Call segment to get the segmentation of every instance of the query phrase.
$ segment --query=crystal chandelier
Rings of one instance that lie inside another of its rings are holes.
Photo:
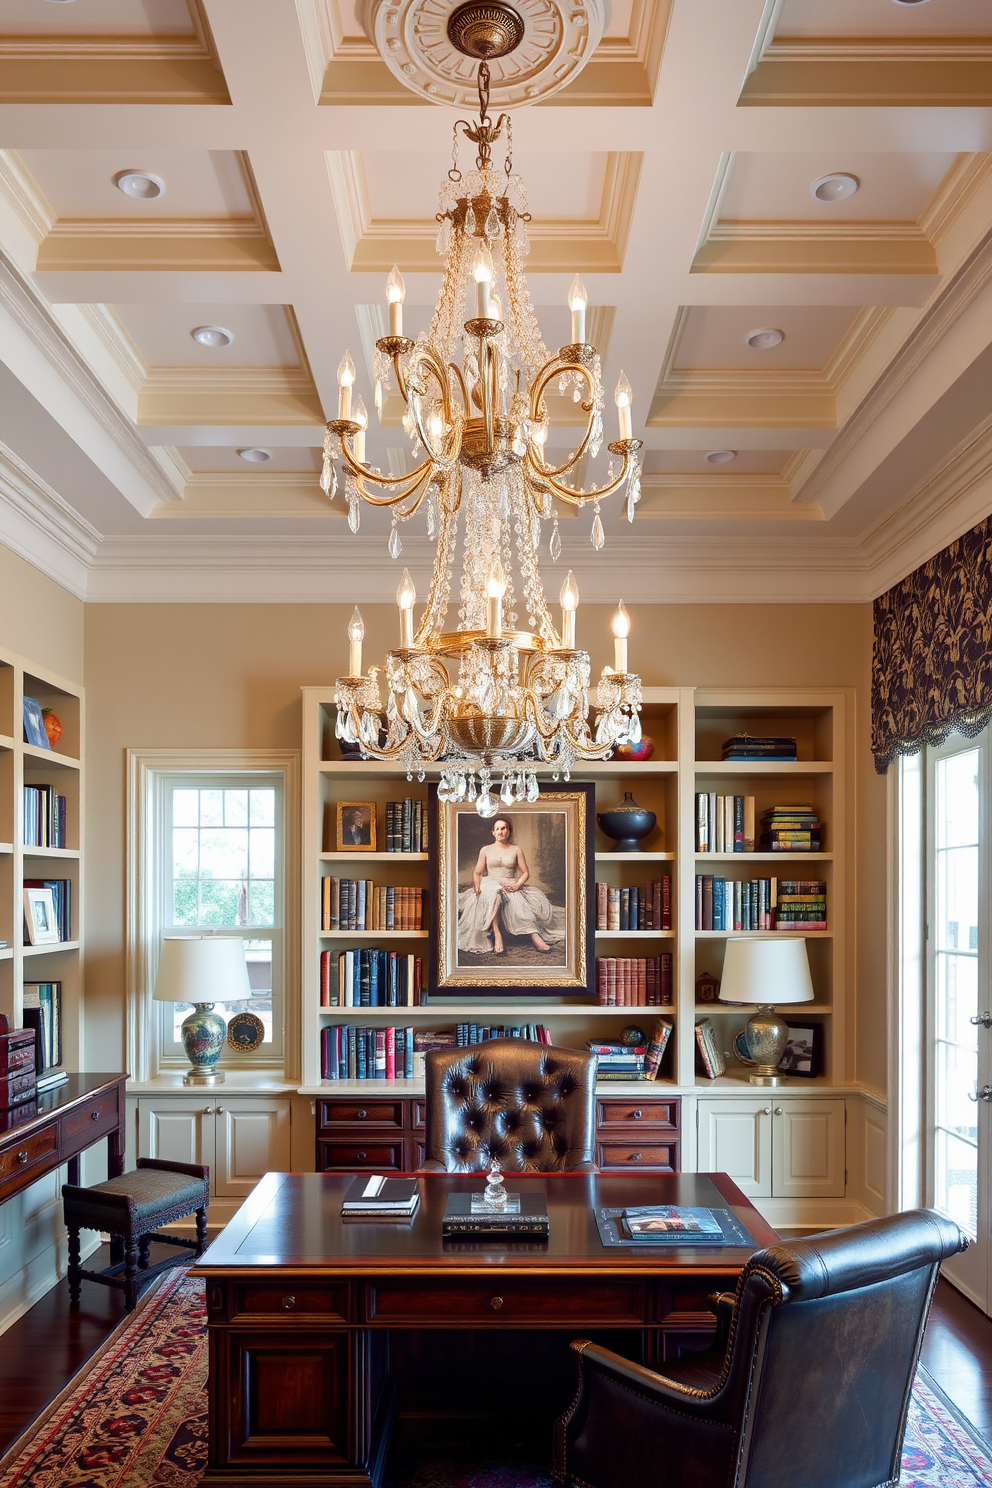
[[[330,498],[337,492],[336,458],[342,463],[349,525],[357,533],[362,503],[391,509],[390,555],[403,551],[398,526],[422,509],[436,553],[430,590],[419,627],[414,631],[415,588],[405,568],[397,591],[401,641],[380,666],[362,672],[363,623],[356,608],[350,626],[350,675],[336,680],[337,737],[369,759],[390,761],[423,779],[426,765],[441,765],[440,798],[473,800],[483,817],[498,811],[492,774],[501,772],[498,794],[505,805],[538,798],[537,763],[566,776],[577,760],[603,760],[621,743],[640,740],[641,679],[627,669],[628,619],[622,601],[614,618],[615,656],[598,681],[596,724],[589,724],[590,657],[574,640],[578,591],[571,571],[562,588],[560,629],[549,611],[537,563],[543,523],[552,522],[549,553],[556,562],[562,550],[554,504],[593,508],[592,547],[603,548],[600,499],[624,489],[629,520],[639,498],[641,441],[632,437],[630,384],[622,373],[615,393],[620,437],[607,446],[613,457],[605,483],[584,491],[571,482],[583,457],[595,457],[602,445],[604,401],[599,353],[586,339],[587,295],[578,276],[570,288],[571,343],[550,354],[542,342],[522,267],[528,248],[526,194],[512,163],[511,120],[488,115],[490,75],[486,61],[513,36],[465,23],[465,13],[516,15],[499,0],[468,0],[449,19],[449,38],[478,61],[479,119],[455,124],[453,166],[441,188],[437,249],[446,266],[429,330],[414,340],[403,334],[404,283],[395,267],[386,282],[390,332],[375,343],[375,404],[379,416],[394,380],[406,408],[403,420],[417,464],[402,476],[386,473],[365,463],[366,409],[353,395],[355,367],[347,351],[339,367],[339,416],[327,424],[321,485]],[[571,395],[585,417],[582,438],[564,463],[547,462],[548,390]],[[462,553],[456,626],[446,622],[460,534]],[[476,147],[475,169],[463,175],[458,166],[459,129]],[[493,145],[505,138],[505,159],[498,168],[492,161]]]

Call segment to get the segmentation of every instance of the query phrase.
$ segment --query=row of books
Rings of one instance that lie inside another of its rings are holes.
[[[666,1019],[660,1018],[655,1021],[648,1042],[636,1045],[628,1045],[620,1042],[588,1040],[588,1049],[598,1056],[597,1081],[637,1079],[650,1080],[657,1078],[673,1027],[672,1023]]]
[[[810,803],[776,805],[762,816],[760,841],[761,851],[819,851],[821,843],[821,829],[817,812]]]
[[[601,957],[596,959],[596,987],[598,1004],[604,1006],[671,1006],[673,1002],[673,959],[671,953],[663,953],[655,957]]]
[[[67,797],[57,793],[55,787],[47,785],[24,785],[23,790],[23,842],[25,846],[65,848],[67,844]]]
[[[528,1024],[505,1026],[492,1026],[469,1022],[458,1022],[455,1026],[455,1038],[456,1046],[465,1047],[499,1038],[507,1038],[522,1039],[551,1046],[553,1042],[551,1031],[546,1025]]]
[[[412,1079],[424,1077],[424,1051],[419,1045],[422,1036],[411,1027],[368,1027],[333,1025],[321,1028],[321,1077],[326,1080],[367,1080]]]
[[[390,852],[406,852],[425,853],[427,849],[427,804],[423,799],[406,797],[401,801],[387,801],[385,811],[385,851]]]
[[[775,877],[751,880],[731,880],[709,875],[695,875],[695,929],[700,930],[728,931],[795,930],[826,930],[826,883],[822,881],[799,881],[779,879]]]
[[[363,948],[338,952],[324,951],[320,957],[320,1006],[327,1007],[410,1007],[423,1005],[424,997],[422,961],[420,957],[378,948]]]
[[[725,1073],[726,1065],[725,1060],[714,1025],[709,1018],[702,1018],[695,1024],[695,1035],[697,1048],[703,1073],[710,1079],[717,1078]]]
[[[753,736],[746,733],[739,733],[725,741],[722,747],[722,757],[724,761],[769,760],[787,760],[795,761],[797,757],[797,742],[795,738],[782,736]]]
[[[381,885],[369,880],[356,880],[323,877],[321,881],[321,930],[328,931],[422,930],[427,924],[427,890],[416,886]]]
[[[696,853],[714,852],[722,853],[755,851],[755,799],[753,795],[720,795],[715,792],[700,792],[695,795],[696,817]]]
[[[66,879],[24,879],[23,888],[43,888],[51,890],[55,911],[56,923],[58,927],[60,941],[70,941],[72,937],[72,883]]]
[[[665,875],[660,880],[629,887],[620,887],[603,882],[596,882],[596,931],[655,931],[671,929],[671,876]]]
[[[23,989],[23,1027],[35,1030],[35,1066],[38,1077],[62,1064],[62,981],[43,982],[25,982]]]

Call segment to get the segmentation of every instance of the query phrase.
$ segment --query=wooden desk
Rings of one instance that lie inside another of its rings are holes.
[[[592,1213],[596,1207],[657,1203],[732,1207],[760,1247],[778,1238],[726,1175],[623,1176],[507,1174],[508,1188],[542,1185],[547,1195],[552,1229],[548,1243],[484,1244],[443,1242],[440,1225],[449,1191],[482,1189],[480,1176],[421,1175],[422,1202],[412,1225],[342,1221],[339,1207],[352,1178],[345,1175],[269,1173],[192,1271],[205,1277],[210,1338],[209,1392],[210,1443],[205,1483],[312,1488],[318,1483],[348,1488],[378,1488],[384,1468],[391,1416],[390,1332],[455,1329],[488,1335],[516,1330],[564,1331],[571,1338],[614,1329],[639,1332],[648,1358],[664,1354],[665,1339],[697,1334],[714,1325],[704,1302],[710,1291],[732,1287],[751,1248],[605,1249]],[[506,1396],[501,1383],[493,1397],[505,1420]]]
[[[124,1092],[127,1076],[123,1073],[71,1074],[66,1082],[31,1101],[0,1113],[0,1202],[4,1202],[67,1162],[69,1183],[79,1184],[79,1157],[83,1150],[104,1139],[108,1141],[108,1177],[122,1174],[124,1163]]]

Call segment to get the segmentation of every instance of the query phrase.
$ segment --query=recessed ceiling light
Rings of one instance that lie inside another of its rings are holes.
[[[114,177],[114,183],[121,192],[135,200],[153,200],[165,193],[165,182],[159,177],[151,173],[137,170],[126,170]]]
[[[911,6],[928,3],[928,0],[893,0],[893,3],[903,6]]]
[[[745,344],[750,348],[756,350],[768,350],[782,343],[785,338],[783,331],[773,328],[760,328],[748,334],[745,338]]]
[[[230,345],[234,338],[231,332],[221,327],[213,326],[201,326],[194,329],[191,333],[193,339],[201,345],[214,349],[224,348]]]
[[[856,176],[846,173],[833,173],[822,177],[813,183],[811,190],[812,197],[823,203],[834,203],[845,200],[855,195],[860,186],[860,181]]]
[[[735,460],[737,451],[732,450],[719,450],[706,453],[705,460],[712,465],[722,465],[727,464]]]
[[[272,452],[268,450],[256,447],[241,449],[237,451],[240,458],[248,463],[259,464],[269,462],[272,458]]]

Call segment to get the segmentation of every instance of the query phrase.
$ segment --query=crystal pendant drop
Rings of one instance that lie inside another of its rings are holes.
[[[467,209],[464,226],[464,231],[467,237],[475,235],[476,229],[476,220],[473,205],[470,203]]]
[[[400,555],[402,551],[402,543],[396,526],[394,525],[391,530],[388,542],[388,550],[390,555],[393,559],[397,559]]]
[[[451,226],[450,221],[446,216],[441,225],[437,236],[436,245],[436,250],[439,256],[445,257],[449,250],[451,243]]]
[[[350,529],[353,534],[357,534],[360,527],[360,503],[357,496],[353,496],[349,498],[348,523]]]
[[[485,818],[490,818],[495,815],[498,809],[498,802],[491,792],[487,789],[479,794],[476,804],[476,810],[479,815]]]
[[[487,238],[493,239],[499,236],[500,229],[498,217],[494,207],[491,207],[485,221],[484,233]]]
[[[522,219],[518,219],[515,236],[518,249],[522,255],[526,255],[529,251],[530,247],[529,235],[525,224]]]
[[[590,539],[591,543],[595,550],[599,551],[605,546],[605,535],[602,523],[600,517],[597,512],[592,526]]]
[[[332,461],[325,455],[323,463],[320,480],[320,486],[329,499],[333,499],[337,490],[337,477],[335,468]]]
[[[561,556],[562,546],[558,525],[557,517],[555,517],[553,528],[549,544],[549,551],[553,562],[557,562]]]
[[[382,384],[380,380],[376,378],[374,397],[374,404],[379,421],[381,422],[383,406],[383,395]]]
[[[426,521],[428,540],[435,540],[437,533],[437,525],[436,508],[433,496],[427,500]]]

